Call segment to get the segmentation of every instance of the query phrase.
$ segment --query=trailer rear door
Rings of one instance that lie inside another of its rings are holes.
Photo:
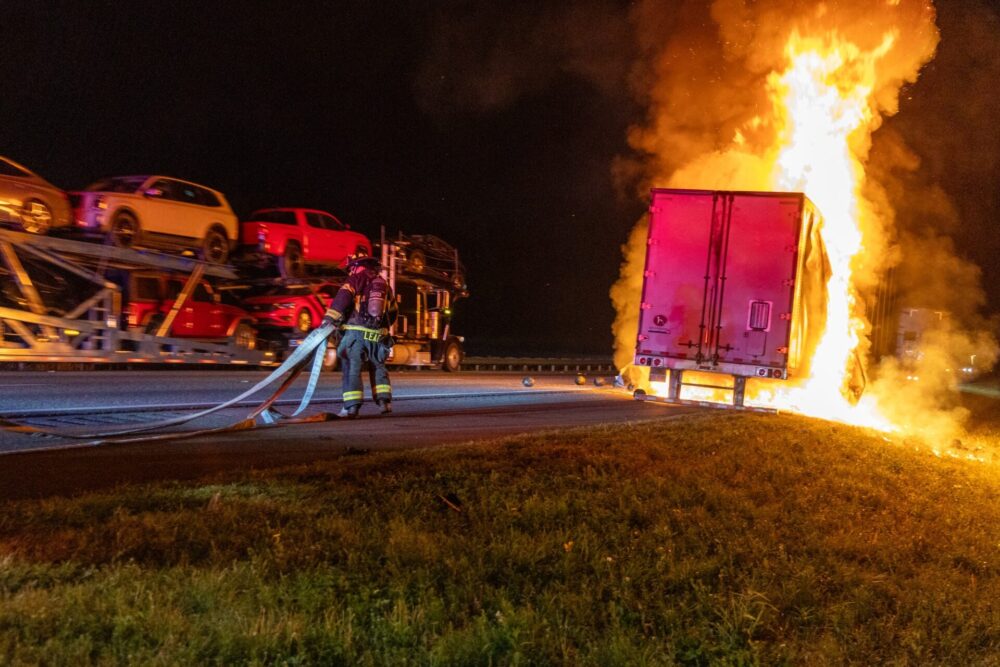
[[[715,369],[741,374],[754,374],[759,367],[785,368],[796,268],[796,254],[802,218],[804,197],[798,194],[770,193],[740,193],[682,190],[653,190],[637,353],[667,357],[669,367]]]

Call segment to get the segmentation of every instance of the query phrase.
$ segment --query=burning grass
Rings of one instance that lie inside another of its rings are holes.
[[[0,516],[0,662],[64,664],[87,662],[157,663],[448,664],[572,663],[576,664],[843,663],[973,664],[994,661],[1000,647],[1000,472],[991,453],[986,464],[945,458],[853,428],[797,417],[707,413],[648,423],[509,439],[472,447],[350,457],[327,464],[213,480],[197,485],[157,485],[75,498],[8,503]]]

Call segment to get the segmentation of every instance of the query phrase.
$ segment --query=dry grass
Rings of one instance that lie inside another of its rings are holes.
[[[137,487],[72,499],[7,503],[0,517],[0,663],[285,664],[1000,664],[1000,468],[988,455],[986,464],[940,456],[863,431],[802,418],[710,413],[645,424],[581,430],[454,448],[352,457],[321,465],[184,484]]]

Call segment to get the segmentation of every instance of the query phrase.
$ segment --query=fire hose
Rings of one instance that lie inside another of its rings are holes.
[[[76,440],[86,440],[87,445],[157,441],[186,438],[206,434],[288,424],[326,421],[332,418],[326,413],[305,417],[300,416],[312,400],[322,368],[328,338],[337,331],[336,325],[331,323],[319,326],[309,334],[288,358],[265,378],[239,395],[215,406],[190,414],[109,431],[82,433],[33,426],[0,416],[0,429],[15,432],[51,436]],[[185,424],[229,408],[276,383],[280,379],[281,383],[269,397],[256,406],[244,417],[225,425],[197,430],[175,431],[153,434],[149,432]],[[281,395],[301,374],[309,364],[309,379],[304,393],[294,412],[289,415],[274,410],[273,405]]]

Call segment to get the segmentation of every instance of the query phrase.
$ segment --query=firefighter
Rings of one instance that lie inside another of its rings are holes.
[[[351,260],[348,266],[348,277],[335,296],[323,319],[323,324],[333,323],[341,326],[342,334],[337,350],[341,363],[343,390],[343,406],[337,417],[352,418],[357,416],[363,401],[362,367],[369,362],[372,370],[372,392],[382,414],[391,413],[391,384],[385,364],[393,342],[387,331],[395,317],[396,308],[395,299],[387,282],[379,273],[380,265],[376,257],[362,256]]]

